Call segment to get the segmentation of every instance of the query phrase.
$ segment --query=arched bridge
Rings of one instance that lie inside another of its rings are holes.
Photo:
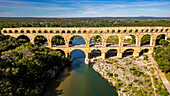
[[[90,58],[89,57],[89,53],[93,50],[97,50],[96,49],[100,50],[102,54],[102,56],[103,60],[106,56],[107,51],[111,49],[116,49],[117,51],[117,56],[122,59],[122,55],[126,49],[134,49],[133,56],[138,56],[142,49],[149,49],[149,53],[152,53],[154,47],[156,43],[156,39],[158,35],[163,34],[165,35],[165,39],[169,37],[170,37],[170,27],[22,27],[18,28],[3,28],[1,32],[1,33],[5,35],[9,35],[13,37],[17,38],[22,35],[23,35],[27,36],[30,40],[31,43],[34,44],[34,41],[35,37],[40,35],[45,37],[46,38],[48,43],[48,47],[52,48],[53,49],[60,49],[64,51],[66,56],[68,57],[73,50],[78,49],[83,50],[86,55],[86,59]],[[78,36],[76,35],[83,37],[86,43],[84,46],[70,46],[69,44],[70,38],[74,36]],[[58,36],[58,35],[63,37],[65,41],[65,45],[63,46],[52,46],[52,39],[54,36]],[[126,36],[130,36],[128,35],[134,35],[137,43],[132,46],[124,46],[124,41]],[[116,46],[107,46],[107,42],[106,42],[109,36],[113,36],[115,35],[118,37],[119,41],[118,45]],[[94,36],[95,36],[98,35],[102,38],[102,44],[99,46],[91,46],[90,43],[90,39]],[[150,36],[150,44],[147,46],[141,46],[141,38],[147,34]]]

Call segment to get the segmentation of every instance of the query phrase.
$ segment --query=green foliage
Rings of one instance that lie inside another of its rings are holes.
[[[146,34],[148,35],[144,35],[141,39],[141,45],[142,45],[150,44],[150,35]]]
[[[53,37],[52,41],[52,45],[64,45],[65,44],[64,39],[64,38],[60,36],[56,36],[54,37]]]
[[[107,72],[107,76],[112,77],[113,77],[113,73]]]
[[[144,60],[146,60],[147,62],[148,58],[148,55],[143,54],[144,58]]]
[[[158,67],[164,72],[166,73],[170,72],[170,60],[169,62],[170,50],[169,52],[170,48],[170,45],[166,46],[168,47],[155,47],[154,49],[153,56],[157,63],[158,63]]]
[[[169,42],[167,40],[161,39],[159,42],[160,45],[167,46],[169,45]]]

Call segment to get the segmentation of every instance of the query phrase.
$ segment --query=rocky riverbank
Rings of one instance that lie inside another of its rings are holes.
[[[117,93],[118,91],[119,96],[129,96],[133,95],[138,96],[155,96],[160,95],[167,96],[168,94],[168,93],[161,80],[157,74],[157,72],[152,63],[148,60],[148,56],[146,55],[142,55],[144,56],[136,57],[130,56],[120,59],[116,57],[112,58],[104,59],[106,60],[100,59],[93,59],[92,61],[96,63],[92,66],[95,71],[100,73],[102,77],[109,81],[108,82],[112,83],[112,85],[116,87]]]

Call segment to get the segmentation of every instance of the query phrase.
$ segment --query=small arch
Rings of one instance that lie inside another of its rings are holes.
[[[85,45],[86,43],[85,39],[81,36],[79,35],[75,35],[71,37],[69,43],[70,48],[71,46],[80,45]]]
[[[65,30],[62,30],[62,33],[65,33]]]
[[[21,33],[24,33],[23,29],[22,31],[21,29]]]
[[[41,29],[40,31],[39,29],[38,33],[42,33]]]
[[[76,33],[75,29],[74,31],[73,29],[72,33]]]
[[[144,32],[148,32],[150,30],[148,29]]]
[[[97,35],[94,36],[93,35],[90,39],[90,43],[89,41],[90,47],[93,46],[98,45],[102,45],[102,40],[101,36]]]
[[[50,29],[50,33],[53,33],[55,31],[51,30]]]
[[[161,29],[160,32],[163,32],[163,29]]]
[[[47,29],[46,31],[45,29],[44,33],[48,33]]]
[[[81,30],[78,30],[78,33],[81,33]]]
[[[134,49],[126,49],[124,52],[122,57],[126,57],[132,55],[133,55]]]
[[[95,58],[101,56],[101,51],[98,49],[93,49],[90,54],[90,58]]]
[[[83,33],[87,33],[86,29],[85,31],[84,29]]]
[[[155,29],[151,29],[151,32],[155,31],[153,30]]]
[[[151,36],[149,34],[145,34],[147,35],[142,36],[141,41],[141,46],[145,45],[148,46],[146,45],[150,46]]]
[[[15,30],[15,33],[18,33],[18,30]]]
[[[135,35],[128,35],[130,36],[126,36],[123,43],[124,43],[123,46],[137,46],[135,45],[136,43],[136,39]]]
[[[132,29],[128,32],[131,33],[132,33]]]
[[[120,31],[122,30],[118,30],[118,33],[122,32]]]
[[[13,33],[12,30],[9,30],[9,33]]]
[[[39,46],[48,46],[47,38],[41,35],[37,35],[34,39],[34,44],[35,44]]]
[[[6,29],[5,31],[4,29],[3,33],[7,33]]]
[[[26,33],[30,33],[30,30],[27,30]]]
[[[124,30],[123,33],[126,33],[126,30]]]
[[[36,31],[34,30],[31,32],[36,33]]]
[[[60,33],[59,29],[58,31],[57,29],[56,33]],[[65,31],[64,30],[64,32],[65,32]]]
[[[138,30],[138,29],[136,29],[135,31],[137,34]]]
[[[107,45],[106,44],[107,48],[109,46],[120,46],[118,45],[119,43],[119,37],[116,35],[111,35],[113,36],[109,36],[106,41]]]
[[[70,29],[69,31],[68,29],[67,33],[71,33]]]
[[[94,33],[98,33],[98,31],[96,29]]]
[[[156,39],[156,45],[160,45],[160,42],[158,42],[162,39],[166,40],[165,39],[165,34],[161,34],[157,36]]]
[[[103,31],[100,31],[100,33],[103,33]]]
[[[21,43],[25,43],[30,42],[30,40],[28,36],[25,35],[21,35],[17,37],[17,40]]]
[[[108,33],[111,31],[107,30],[107,34]]]
[[[89,33],[92,33],[92,30],[89,30]]]
[[[117,50],[115,49],[111,49],[109,50],[108,50],[106,54],[106,58],[113,57],[113,56],[117,56]]]
[[[166,29],[165,32],[168,32],[169,29]]]
[[[149,51],[150,50],[146,48],[142,50],[141,50],[139,54],[139,56],[143,55],[144,53],[148,53]]]
[[[144,32],[144,29],[142,29],[141,32]]]
[[[157,28],[155,32],[158,32],[158,30]]]
[[[57,36],[53,36],[51,40],[52,44],[51,42],[52,46],[53,47],[63,45],[65,45],[65,41],[63,37],[59,35],[55,35]]]
[[[112,33],[115,33],[115,30],[112,30]]]

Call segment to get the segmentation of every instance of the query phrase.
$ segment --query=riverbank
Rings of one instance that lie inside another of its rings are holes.
[[[109,82],[112,83],[113,86],[115,86],[117,91],[119,95],[120,96],[139,95],[137,96],[150,95],[154,96],[159,95],[168,96],[169,94],[162,82],[160,78],[157,73],[157,69],[153,65],[151,61],[148,57],[147,55],[142,55],[144,56],[136,57],[130,56],[120,59],[116,57],[103,60],[104,59],[93,59],[92,61],[96,62],[95,63],[93,66],[93,69],[97,72]]]

